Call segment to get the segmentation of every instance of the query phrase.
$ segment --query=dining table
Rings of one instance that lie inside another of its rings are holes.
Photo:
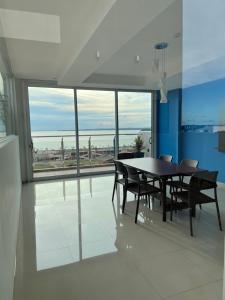
[[[190,176],[196,173],[204,171],[203,169],[181,165],[174,163],[167,162],[162,160],[150,157],[143,157],[145,158],[140,158],[126,159],[118,160],[126,166],[132,167],[141,173],[149,174],[153,177],[156,177],[160,179],[161,183],[162,191],[161,189],[162,197],[162,206],[163,214],[162,218],[165,223],[166,221],[166,213],[168,209],[167,202],[167,180],[172,177],[181,176]]]

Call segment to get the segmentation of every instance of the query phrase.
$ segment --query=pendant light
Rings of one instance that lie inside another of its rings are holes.
[[[168,102],[167,95],[167,88],[166,84],[167,80],[166,65],[166,50],[168,46],[168,43],[164,42],[160,42],[162,43],[157,43],[154,47],[154,54],[153,67],[152,69],[155,74],[157,74],[159,83],[158,82],[158,87],[160,91],[160,103],[166,103]]]

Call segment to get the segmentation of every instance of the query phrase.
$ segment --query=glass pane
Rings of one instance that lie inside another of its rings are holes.
[[[0,74],[0,138],[3,137],[5,137],[7,133],[7,119],[8,103],[8,99],[9,95],[6,90],[5,88],[6,80],[9,80],[6,78],[4,83],[4,81],[1,72]]]
[[[119,153],[134,153],[135,157],[150,156],[151,154],[151,92],[122,92],[122,91],[118,93],[118,100],[119,122]]]
[[[75,132],[74,96],[74,92],[73,89],[50,88],[36,87],[29,87],[30,123],[31,121],[31,132],[33,143],[33,169],[35,177],[46,177],[60,175],[74,174],[76,171],[76,155]]]
[[[77,90],[78,109],[79,133],[80,172],[96,172],[104,170],[111,170],[113,166],[113,160],[115,152],[115,93],[112,91],[86,90]]]

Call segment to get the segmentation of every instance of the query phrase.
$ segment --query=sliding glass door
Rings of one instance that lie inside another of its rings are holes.
[[[119,152],[133,152],[136,157],[147,156],[151,156],[151,128],[152,94],[148,92],[118,91],[118,112],[119,134]]]
[[[76,174],[77,170],[76,138],[75,123],[74,96],[74,90],[72,89],[38,87],[28,87],[29,96],[30,118],[31,137],[33,144],[32,148],[33,166],[33,178],[61,176],[64,175]]]
[[[114,168],[113,160],[119,152],[133,152],[135,157],[151,156],[151,117],[152,111],[151,107],[152,97],[150,92],[82,89],[43,87],[33,87],[28,87],[30,115],[30,131],[33,147],[31,143],[33,178],[39,178],[60,177],[65,176],[95,173],[112,171]]]
[[[113,170],[113,160],[115,156],[115,150],[116,152],[115,143],[116,139],[115,138],[115,91],[91,90],[79,89],[77,92],[78,118],[79,128],[79,159],[80,173],[88,173]]]

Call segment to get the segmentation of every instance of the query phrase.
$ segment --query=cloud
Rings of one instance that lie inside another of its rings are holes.
[[[73,89],[46,88],[34,87],[29,87],[29,97],[31,116],[31,122],[40,120],[42,123],[47,121],[56,122],[58,127],[58,120],[71,120],[71,126],[74,126],[74,100]],[[85,90],[77,90],[78,107],[79,127],[82,128],[108,128],[115,128],[115,94],[113,91]],[[133,92],[119,92],[119,113],[120,125],[124,127],[148,127],[151,122],[151,93]],[[45,124],[41,124],[42,129]]]
[[[43,114],[35,113],[31,113],[31,115],[30,116],[32,121],[37,120],[41,121],[39,122],[46,121],[65,121],[65,115],[57,114]],[[67,114],[66,119],[66,120],[70,120],[74,122],[75,118],[75,116],[74,115],[68,116]]]
[[[39,100],[30,100],[30,106],[33,107],[40,107],[52,109],[57,110],[64,112],[74,112],[74,103],[56,103],[52,101],[41,99]]]

